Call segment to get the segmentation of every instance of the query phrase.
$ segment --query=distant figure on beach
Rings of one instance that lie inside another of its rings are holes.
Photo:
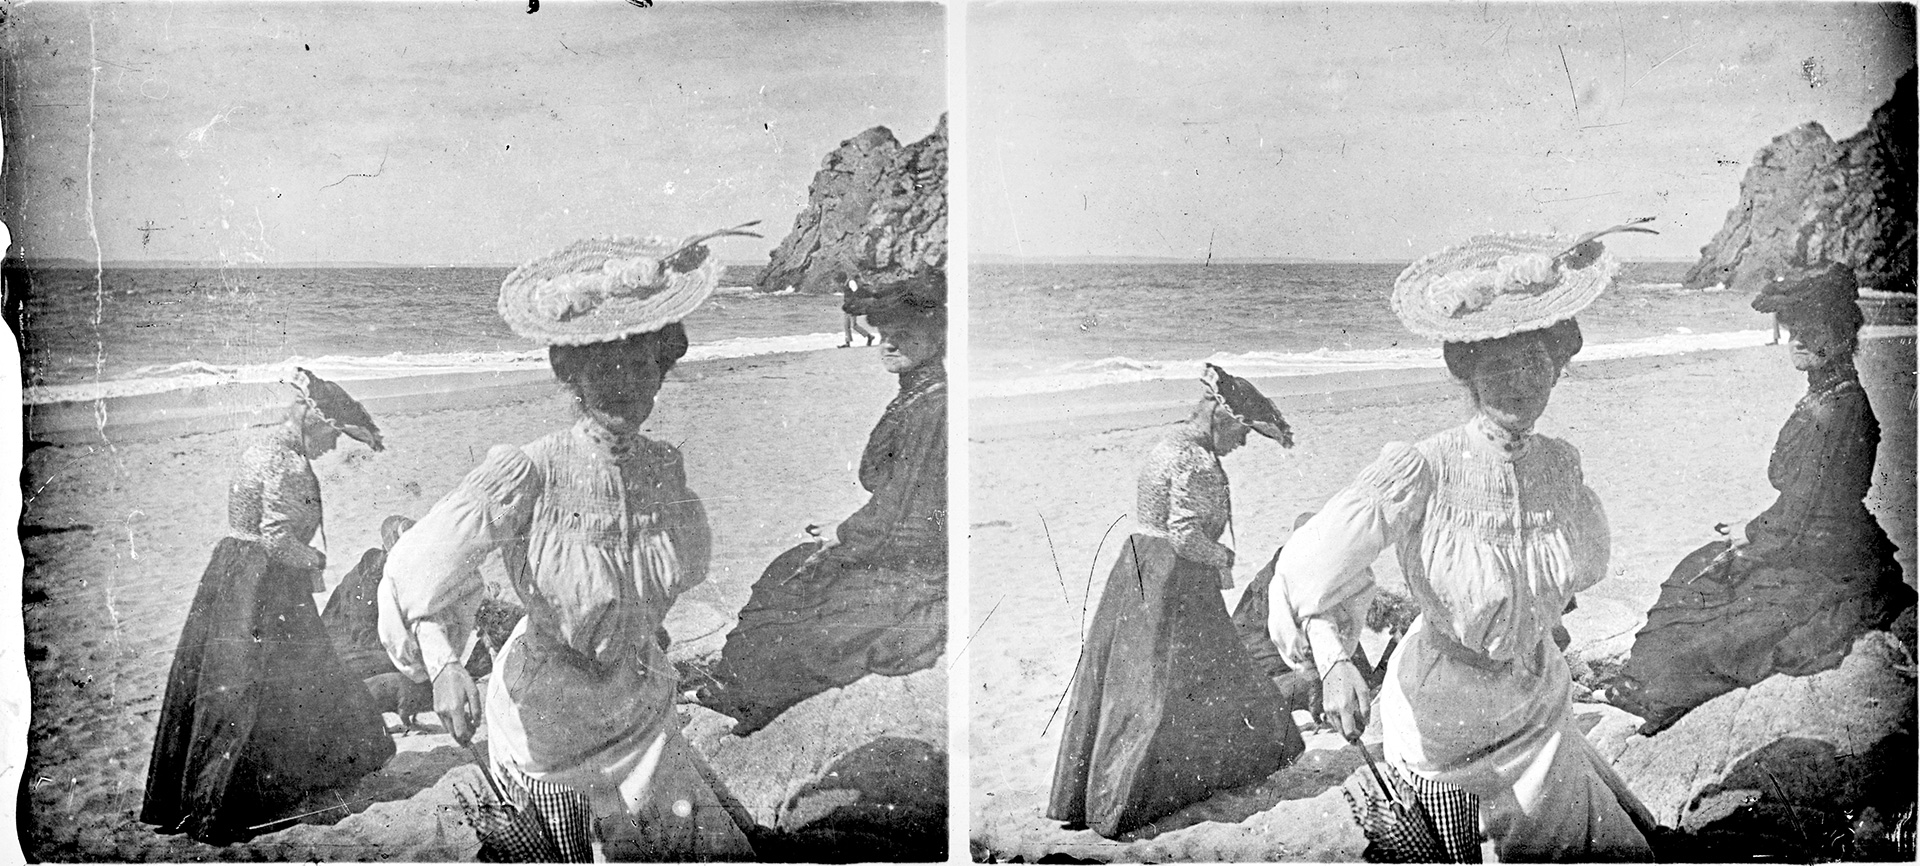
[[[693,695],[700,704],[737,720],[733,735],[751,735],[800,702],[868,675],[902,676],[931,667],[945,649],[947,602],[947,378],[944,366],[946,276],[933,272],[879,287],[855,299],[855,307],[880,331],[883,366],[899,377],[899,391],[870,434],[859,469],[860,484],[873,495],[867,504],[839,524],[835,537],[822,543],[805,542],[778,557],[758,579],[706,683]]]
[[[388,556],[384,581],[394,601],[381,607],[380,634],[395,664],[417,682],[432,681],[435,711],[462,745],[470,742],[482,713],[481,697],[459,658],[485,595],[476,566],[496,550],[526,611],[496,658],[484,705],[489,760],[496,780],[532,803],[565,861],[591,861],[596,834],[608,860],[747,860],[755,855],[743,830],[753,822],[683,735],[672,705],[676,674],[657,635],[675,599],[707,578],[711,538],[703,501],[689,489],[679,450],[641,435],[665,376],[689,348],[681,319],[699,307],[717,283],[718,269],[704,242],[729,230],[681,241],[590,238],[521,266],[503,280],[498,308],[514,332],[548,346],[553,373],[574,395],[578,421],[524,446],[499,445],[400,539]]]
[[[842,303],[845,338],[838,347],[843,348],[851,346],[854,333],[858,333],[866,339],[866,345],[871,346],[875,336],[860,325],[859,320],[860,314],[856,312],[857,306],[856,298],[858,291],[857,282],[849,277],[842,292]]]
[[[1229,484],[1220,459],[1243,445],[1252,430],[1291,448],[1292,432],[1275,405],[1250,383],[1208,363],[1205,368],[1204,392],[1186,421],[1166,433],[1149,451],[1137,481],[1136,530],[1122,547],[1103,590],[1076,671],[1054,772],[1047,817],[1112,838],[1226,789],[1259,781],[1294,760],[1305,747],[1277,688],[1246,654],[1220,594],[1233,586],[1234,550],[1218,542],[1231,518]]]
[[[1871,485],[1881,431],[1852,361],[1863,322],[1852,268],[1830,264],[1785,270],[1754,298],[1753,309],[1772,313],[1788,333],[1791,364],[1807,374],[1808,389],[1779,433],[1768,467],[1769,482],[1780,493],[1774,504],[1727,540],[1711,542],[1684,558],[1665,582],[1619,678],[1606,692],[1609,702],[1644,718],[1640,733],[1652,736],[1707,700],[1777,674],[1803,676],[1838,666],[1861,633],[1886,627],[1915,601],[1915,591],[1904,583],[1894,544],[1863,502]]]
[[[160,712],[140,819],[166,833],[183,833],[216,846],[243,841],[297,813],[309,797],[351,784],[382,767],[396,751],[365,688],[335,654],[312,597],[322,589],[326,555],[308,545],[322,521],[320,487],[309,462],[333,449],[342,433],[382,451],[381,433],[367,412],[339,386],[298,368],[293,381],[297,394],[283,423],[262,432],[242,454],[228,493],[229,535],[217,543],[191,606],[174,658]]]
[[[1370,717],[1369,688],[1353,657],[1373,587],[1365,568],[1386,548],[1395,547],[1420,614],[1391,659],[1380,696],[1386,766],[1410,786],[1439,829],[1447,860],[1479,862],[1478,826],[1494,841],[1500,861],[1647,860],[1656,821],[1587,741],[1571,716],[1570,671],[1553,635],[1571,598],[1606,577],[1610,551],[1608,523],[1595,493],[1585,485],[1578,451],[1567,442],[1532,432],[1563,369],[1583,344],[1576,316],[1610,284],[1619,264],[1592,235],[1577,241],[1541,234],[1482,235],[1422,258],[1397,277],[1391,305],[1413,333],[1441,341],[1447,370],[1466,386],[1476,411],[1468,422],[1414,444],[1394,443],[1289,538],[1276,563],[1271,631],[1292,665],[1316,664],[1322,680],[1326,717],[1356,743]]]

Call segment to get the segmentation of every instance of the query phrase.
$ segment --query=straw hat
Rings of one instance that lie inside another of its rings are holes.
[[[376,452],[385,450],[381,435],[369,413],[340,386],[318,376],[303,368],[296,367],[292,384],[298,393],[297,398],[331,426],[348,436],[367,444]]]
[[[498,305],[500,315],[515,333],[549,345],[582,345],[612,341],[636,334],[654,331],[685,318],[702,304],[717,284],[719,269],[703,242],[719,236],[761,236],[745,229],[758,221],[677,241],[656,237],[641,238],[625,237],[584,239],[518,267],[503,280]]]
[[[1543,328],[1573,317],[1589,305],[1609,286],[1620,264],[1596,238],[1616,231],[1657,233],[1637,226],[1638,220],[1573,239],[1546,233],[1499,233],[1480,235],[1425,256],[1405,269],[1395,281],[1392,309],[1411,332],[1446,342],[1468,342],[1492,339]]]
[[[1247,380],[1234,376],[1218,366],[1209,363],[1204,365],[1203,380],[1208,396],[1215,397],[1230,415],[1253,430],[1280,443],[1282,447],[1290,448],[1294,445],[1292,431],[1275,404]]]

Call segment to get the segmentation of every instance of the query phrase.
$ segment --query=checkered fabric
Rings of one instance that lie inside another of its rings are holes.
[[[1397,789],[1397,796],[1389,796],[1367,775],[1358,776],[1342,790],[1358,825],[1370,842],[1362,853],[1365,862],[1396,863],[1480,862],[1476,798],[1461,789],[1431,781],[1389,763],[1382,769],[1388,783]]]
[[[593,861],[590,834],[594,818],[585,796],[572,789],[534,779],[514,769],[495,762],[493,766],[498,780],[518,801],[531,803],[537,810],[537,815],[545,825],[559,853],[558,862],[585,863]]]
[[[1446,862],[1461,863],[1477,863],[1482,861],[1478,820],[1479,805],[1477,798],[1463,789],[1428,779],[1406,770],[1390,765],[1392,772],[1410,785],[1445,849]]]

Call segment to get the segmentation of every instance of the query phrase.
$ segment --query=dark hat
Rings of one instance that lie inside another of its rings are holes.
[[[366,443],[375,451],[385,450],[379,429],[368,412],[340,386],[318,376],[303,368],[296,368],[292,383],[299,393],[298,398],[330,425],[352,438]]]
[[[1841,263],[1824,262],[1815,265],[1786,264],[1773,269],[1772,278],[1756,295],[1751,303],[1752,309],[1764,313],[1800,313],[1824,316],[1825,311],[1840,307],[1853,306],[1857,301],[1857,282],[1852,268]]]
[[[866,315],[871,322],[900,321],[929,317],[945,310],[946,301],[946,275],[942,269],[931,269],[869,287],[860,287],[848,294],[842,308],[851,315]]]
[[[1210,396],[1216,397],[1233,417],[1255,431],[1280,443],[1282,447],[1291,448],[1293,444],[1292,431],[1275,404],[1248,381],[1228,373],[1218,366],[1207,363],[1203,375],[1203,381]]]

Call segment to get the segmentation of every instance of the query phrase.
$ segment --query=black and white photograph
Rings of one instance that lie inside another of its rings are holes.
[[[938,3],[520,2],[7,3],[3,6],[5,310],[19,344],[23,413],[20,535],[25,684],[15,707],[18,851],[30,862],[347,861],[445,862],[936,861],[948,859],[947,8]]]
[[[1914,14],[1911,5],[1680,3],[1171,4],[1010,2],[970,7],[965,21],[968,393],[968,832],[973,859],[990,862],[1911,861],[1914,812]]]

